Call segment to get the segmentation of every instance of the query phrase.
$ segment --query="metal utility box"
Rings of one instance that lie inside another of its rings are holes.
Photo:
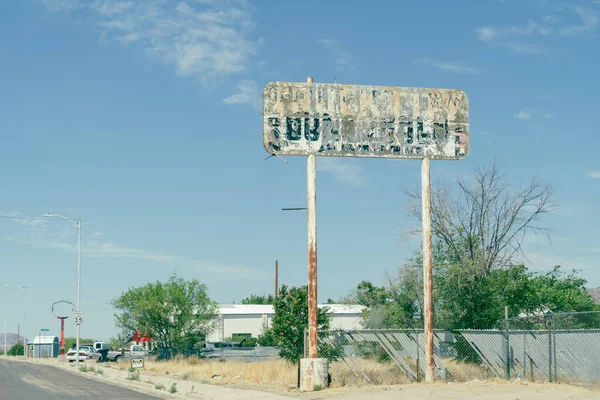
[[[33,348],[33,358],[53,358],[58,357],[59,353],[59,338],[56,336],[36,336],[30,344]]]

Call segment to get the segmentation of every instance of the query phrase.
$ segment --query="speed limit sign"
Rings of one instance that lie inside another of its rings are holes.
[[[73,319],[75,324],[77,325],[81,325],[83,322],[83,312],[78,311],[73,313]]]

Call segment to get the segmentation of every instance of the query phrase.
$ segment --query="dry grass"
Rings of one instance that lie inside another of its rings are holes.
[[[410,383],[409,379],[401,373],[396,365],[390,362],[382,363],[373,360],[357,358],[348,358],[347,363],[354,371],[353,373],[343,361],[335,361],[330,363],[329,368],[329,372],[332,378],[331,387],[337,387],[366,384],[377,385],[393,385]],[[365,379],[362,372],[370,379]]]
[[[178,357],[168,361],[155,361],[147,359],[145,363],[145,372],[153,375],[169,375],[179,379],[204,383],[256,385],[273,389],[282,389],[286,390],[297,385],[297,366],[280,359],[250,362],[227,360],[229,361],[203,360],[193,356],[189,358]],[[378,362],[372,359],[348,358],[347,362],[355,372],[351,371],[342,360],[330,362],[329,370],[332,378],[331,386],[336,387],[370,385],[390,385],[407,384],[411,381],[401,372],[396,364],[392,362]],[[448,369],[455,381],[464,382],[476,380],[489,380],[491,376],[486,369],[478,365],[462,363],[451,359],[445,359],[444,364]],[[415,370],[414,360],[405,360],[411,368]],[[108,365],[114,368],[123,368],[116,364]],[[364,379],[361,370],[366,374],[369,380]]]
[[[453,359],[444,359],[443,363],[451,374],[453,379],[458,382],[464,382],[476,380],[488,380],[494,378],[494,374],[482,365],[459,362]]]
[[[282,360],[257,361],[253,362],[233,361],[221,362],[217,360],[204,361],[193,356],[188,359],[179,357],[168,361],[145,361],[145,372],[156,375],[169,375],[186,380],[207,383],[236,384],[240,383],[251,384],[273,387],[288,388],[297,385],[297,366]]]

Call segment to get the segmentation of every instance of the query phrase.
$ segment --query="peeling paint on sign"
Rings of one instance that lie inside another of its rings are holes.
[[[347,85],[310,83],[271,82],[263,90],[263,144],[268,153],[283,155],[305,155],[359,157],[458,159],[464,158],[469,152],[469,132],[468,99],[465,93],[460,90]]]

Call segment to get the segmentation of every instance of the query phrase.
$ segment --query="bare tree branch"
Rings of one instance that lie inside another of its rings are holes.
[[[523,256],[523,241],[528,234],[542,234],[549,238],[552,229],[544,225],[544,217],[551,214],[558,208],[553,200],[554,190],[550,184],[543,184],[533,179],[523,188],[511,191],[499,166],[494,162],[488,169],[476,168],[471,177],[466,179],[459,177],[452,188],[447,185],[439,184],[431,189],[432,233],[434,239],[446,247],[457,261],[469,261],[470,265],[477,266],[481,273],[485,275],[493,268],[500,268],[513,264],[517,256]],[[412,191],[405,189],[404,191],[408,198],[407,210],[409,215],[418,221],[422,221],[420,189]],[[402,237],[403,240],[418,231],[408,228]]]

